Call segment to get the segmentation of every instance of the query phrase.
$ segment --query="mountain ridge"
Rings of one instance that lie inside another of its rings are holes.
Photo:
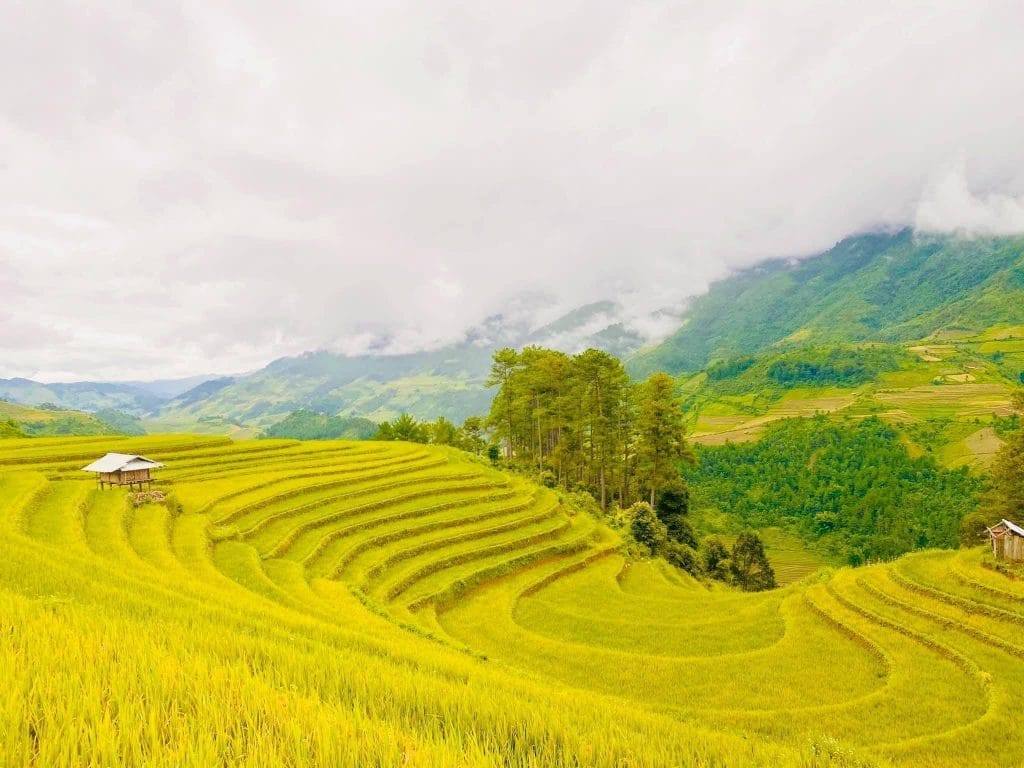
[[[843,343],[869,341],[907,342],[945,331],[979,331],[998,324],[1024,324],[1024,237],[966,238],[921,234],[905,229],[893,234],[873,233],[846,238],[822,254],[798,260],[770,260],[713,284],[707,293],[694,299],[683,314],[680,329],[666,339],[635,354],[626,364],[632,374],[640,377],[661,369],[673,374],[697,372],[716,360],[763,351],[773,347],[814,343]]]

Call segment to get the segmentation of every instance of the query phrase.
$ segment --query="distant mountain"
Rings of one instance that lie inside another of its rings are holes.
[[[137,416],[153,411],[167,399],[149,391],[138,385],[118,383],[96,382],[83,382],[46,384],[23,378],[0,379],[0,398],[31,406],[37,406],[49,403],[60,407],[89,412],[94,412],[105,409],[114,409]]]
[[[156,421],[184,428],[191,424],[230,423],[268,427],[295,411],[305,410],[329,415],[360,416],[378,420],[391,419],[403,411],[425,420],[443,416],[459,423],[469,415],[486,413],[492,394],[486,387],[493,351],[503,346],[545,345],[573,352],[594,346],[618,355],[627,355],[639,348],[644,337],[628,328],[619,305],[606,300],[581,307],[536,330],[496,315],[469,331],[462,341],[434,350],[407,354],[346,356],[321,350],[279,359],[251,375],[207,381],[161,405],[152,415]]]
[[[164,400],[172,399],[206,382],[220,377],[213,374],[208,374],[172,379],[165,379],[149,381],[134,381],[120,382],[122,384],[148,393]]]
[[[433,351],[402,355],[349,357],[322,351],[279,359],[253,374],[233,379],[221,379],[205,383],[164,404],[153,416],[158,420],[180,424],[214,418],[241,424],[269,426],[294,411],[305,410],[332,415],[356,415],[382,419],[407,411],[425,420],[443,416],[459,420],[486,409],[490,397],[484,385],[490,363],[492,348],[465,342]]]
[[[123,382],[97,382],[43,383],[25,378],[0,379],[0,399],[33,407],[49,404],[62,408],[82,411],[102,416],[100,412],[106,412],[108,416],[117,411],[121,416],[138,417],[154,412],[170,399],[180,396],[187,391],[196,389],[215,376],[194,376],[178,379]],[[121,421],[125,427],[128,422]]]
[[[573,353],[590,348],[597,348],[622,358],[639,349],[646,341],[639,332],[629,329],[621,317],[622,309],[615,301],[600,301],[580,307],[552,322],[526,334],[523,338],[515,340],[514,346],[534,345],[557,349]]]
[[[801,260],[768,261],[713,285],[707,294],[694,300],[682,317],[680,330],[661,343],[636,354],[627,364],[632,374],[642,376],[661,369],[673,373],[700,371],[712,362],[777,348],[865,341],[901,342],[945,335],[970,336],[995,325],[1024,325],[1024,238],[972,238],[920,235],[907,230],[892,234],[870,234],[845,239],[827,252]]]

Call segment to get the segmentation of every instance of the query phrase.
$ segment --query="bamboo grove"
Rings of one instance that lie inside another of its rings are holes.
[[[501,443],[508,463],[537,471],[546,484],[591,492],[604,509],[613,502],[623,506],[645,499],[653,505],[659,490],[682,482],[679,469],[682,464],[694,460],[686,441],[682,412],[673,381],[667,374],[656,374],[641,383],[632,383],[619,359],[593,348],[573,356],[541,347],[527,347],[520,351],[508,348],[495,352],[488,385],[497,388],[488,420],[493,436]]]

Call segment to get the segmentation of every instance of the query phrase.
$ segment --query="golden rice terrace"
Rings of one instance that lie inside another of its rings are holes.
[[[621,554],[616,536],[591,517],[564,507],[556,493],[503,474],[458,452],[399,443],[310,443],[164,437],[0,440],[0,765],[293,766],[768,766],[1020,766],[1024,744],[1002,734],[1024,720],[1024,585],[980,566],[984,551],[926,552],[886,565],[826,572],[771,593],[745,594],[694,582],[660,561],[629,562]],[[173,494],[169,503],[150,503],[121,488],[103,489],[80,468],[107,452],[143,455],[165,464],[154,487]]]

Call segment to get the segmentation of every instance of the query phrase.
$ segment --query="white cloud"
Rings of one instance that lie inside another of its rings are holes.
[[[956,233],[971,235],[1003,235],[1024,233],[1024,193],[1016,196],[995,192],[976,194],[969,188],[963,161],[942,170],[927,187],[918,207],[915,219],[916,228],[923,232]]]
[[[537,325],[572,307],[603,298],[617,300],[630,327],[658,336],[675,321],[650,310],[676,308],[718,276],[766,257],[805,255],[858,230],[914,224],[941,229],[1001,232],[1016,228],[1024,186],[1022,8],[1019,2],[708,3],[500,2],[477,8],[458,3],[302,3],[299,9],[259,0],[152,4],[56,1],[0,7],[0,343],[0,375],[147,378],[250,369],[280,355],[323,347],[353,352],[410,350],[463,338],[467,327],[506,309],[517,324]],[[946,173],[951,158],[963,158],[963,178]],[[130,344],[125,328],[144,328],[144,340]]]

